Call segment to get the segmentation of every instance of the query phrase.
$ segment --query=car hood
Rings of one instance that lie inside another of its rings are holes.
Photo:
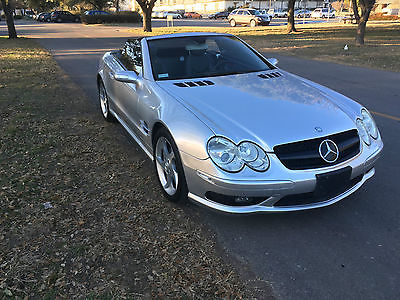
[[[273,70],[273,71],[224,76],[191,80],[193,82],[205,80],[210,80],[214,85],[186,87],[178,87],[175,83],[186,82],[190,80],[165,81],[157,82],[160,86],[189,109],[217,135],[223,135],[238,143],[244,140],[248,140],[258,143],[270,152],[275,145],[324,136],[355,128],[354,120],[328,95],[308,82],[281,70]],[[262,78],[257,75],[278,73],[282,76],[271,78]]]

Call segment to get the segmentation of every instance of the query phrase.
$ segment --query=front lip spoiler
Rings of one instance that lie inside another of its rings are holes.
[[[257,205],[245,206],[229,206],[217,203],[200,197],[191,193],[188,194],[188,197],[194,201],[203,205],[221,212],[239,214],[259,213],[266,212],[264,213],[277,212],[286,212],[295,211],[306,210],[328,206],[333,204],[347,197],[356,191],[369,179],[375,174],[375,169],[373,168],[366,173],[365,173],[361,181],[346,191],[341,194],[326,201],[310,204],[305,205],[289,206],[285,207],[263,206],[262,203]]]

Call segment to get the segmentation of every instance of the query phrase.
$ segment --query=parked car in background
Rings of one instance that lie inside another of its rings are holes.
[[[259,10],[260,14],[266,16],[270,17],[271,21],[272,19],[272,15],[268,13],[268,10],[266,9],[262,9],[264,10]]]
[[[202,17],[202,15],[196,12],[188,12],[184,13],[184,18],[186,18],[201,19]]]
[[[307,18],[311,17],[311,13],[312,13],[310,10],[306,9],[299,9],[295,10],[295,17],[297,18],[301,18],[305,17]]]
[[[231,213],[279,212],[311,209],[331,205],[352,194],[375,174],[374,168],[383,148],[381,136],[372,116],[364,106],[328,88],[278,68],[276,59],[267,59],[251,47],[232,35],[212,33],[182,33],[139,38],[128,40],[122,49],[108,52],[101,58],[96,78],[99,95],[99,110],[106,121],[118,120],[152,161],[160,188],[168,201],[176,201],[189,199],[214,209]],[[348,207],[355,208],[354,203]]]
[[[174,20],[175,19],[181,19],[182,17],[183,16],[179,13],[174,11],[169,11],[165,13],[163,18],[167,18],[168,16],[172,16]]]
[[[37,18],[37,21],[42,22],[49,22],[51,21],[50,18],[51,13],[45,12],[43,12],[39,14]]]
[[[219,12],[209,15],[208,18],[211,19],[227,19],[230,13],[227,11],[221,11],[223,12]]]
[[[34,18],[36,14],[31,10],[25,10],[25,12],[24,12],[26,17],[34,19]]]
[[[335,18],[335,11],[336,10],[332,9],[328,11],[328,8],[317,8],[311,13],[311,17],[314,18],[328,18],[329,15],[329,18]]]
[[[55,22],[59,23],[64,22],[80,22],[81,20],[80,16],[79,15],[75,15],[68,11],[55,11],[51,13],[50,18],[51,22]]]
[[[288,16],[287,13],[287,9],[282,10],[280,9],[269,9],[267,12],[267,13],[275,18],[286,18]]]
[[[156,17],[159,18],[166,18],[166,16],[167,12],[165,11],[158,11]]]
[[[272,18],[270,15],[262,15],[258,10],[252,9],[236,9],[229,14],[228,19],[229,22],[232,27],[234,27],[237,25],[249,25],[253,27],[261,25],[269,25]]]
[[[88,10],[90,11],[85,11],[84,15],[89,15],[93,16],[102,15],[112,15],[109,12],[96,10]]]

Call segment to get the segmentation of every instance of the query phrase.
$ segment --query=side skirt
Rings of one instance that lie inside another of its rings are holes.
[[[148,150],[136,135],[123,120],[119,117],[117,113],[110,109],[110,111],[112,114],[124,128],[131,136],[135,141],[142,149],[146,154],[153,162],[154,159],[152,153]]]

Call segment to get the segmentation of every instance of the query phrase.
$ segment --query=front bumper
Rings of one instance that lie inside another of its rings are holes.
[[[235,174],[224,172],[214,166],[210,159],[202,160],[197,159],[181,151],[181,156],[183,163],[189,191],[188,197],[196,202],[219,211],[230,213],[279,212],[305,210],[327,206],[337,202],[353,193],[361,187],[365,181],[372,177],[375,172],[374,166],[384,146],[380,138],[371,147],[363,145],[360,153],[349,160],[333,166],[309,170],[290,170],[284,167],[274,154],[269,154],[271,165],[267,172],[258,173],[245,168],[242,172]],[[297,195],[311,193],[316,189],[316,175],[342,169],[350,166],[352,170],[350,179],[359,179],[344,191],[320,202],[287,206],[278,206],[277,203],[286,196]],[[262,201],[252,205],[228,205],[219,203],[206,197],[206,192],[211,192],[229,196],[254,197],[262,197]]]
[[[256,21],[257,25],[261,25],[261,26],[265,25],[269,25],[271,20],[264,19],[262,20],[258,20]]]

